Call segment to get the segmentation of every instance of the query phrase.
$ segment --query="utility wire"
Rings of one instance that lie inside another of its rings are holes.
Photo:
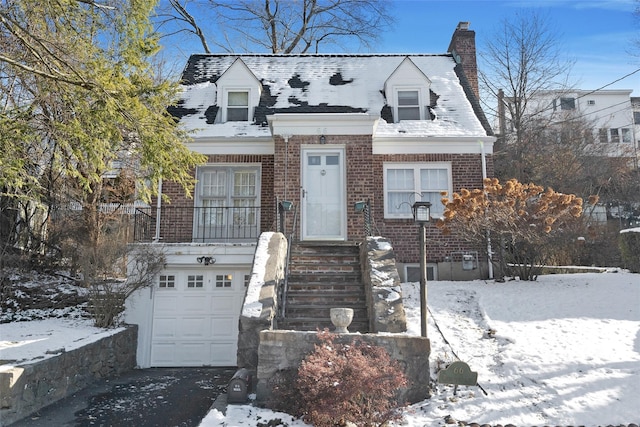
[[[611,82],[596,89],[587,92],[580,95],[575,98],[577,100],[583,98],[601,90],[618,82],[636,73],[640,72],[640,68],[635,70]],[[556,108],[552,105],[544,109],[543,109],[531,115],[534,116],[542,113],[551,109]],[[568,93],[572,92],[572,90],[565,91]]]
[[[625,79],[639,72],[640,72],[640,68],[639,68],[617,79],[598,88],[584,93],[577,97],[576,99],[580,99],[587,96],[604,89],[605,88]],[[499,111],[494,107],[489,106],[486,102],[481,100],[482,104],[487,106],[488,109],[497,115]],[[532,114],[530,117],[532,117],[553,108],[553,106],[551,106]],[[567,92],[571,92],[569,89]]]
[[[572,116],[566,119],[557,121],[552,121],[551,124],[559,124],[576,120],[587,117],[587,116],[619,106],[624,104],[631,105],[627,101],[623,101],[623,102],[609,106],[605,107],[601,109],[575,116]],[[607,113],[610,115],[614,115],[618,113],[629,109],[623,108],[618,110]],[[597,117],[589,118],[593,121],[597,121],[602,119],[602,117],[598,116]]]

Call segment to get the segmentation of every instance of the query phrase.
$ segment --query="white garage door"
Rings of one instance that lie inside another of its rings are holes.
[[[244,271],[232,271],[212,268],[174,271],[167,270],[160,274],[154,293],[151,352],[151,366],[160,367],[205,366],[236,366],[236,357],[239,316],[249,273]]]

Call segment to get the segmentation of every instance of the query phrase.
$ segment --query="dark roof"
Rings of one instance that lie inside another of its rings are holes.
[[[403,125],[393,123],[392,110],[384,96],[385,82],[407,57],[431,82],[430,113],[434,119],[417,127],[415,122],[411,126],[412,131],[425,135],[452,136],[485,136],[493,134],[469,83],[450,54],[435,55],[371,54],[291,55],[245,54],[241,55],[221,54],[199,54],[190,56],[182,76],[183,92],[182,99],[170,111],[189,127],[204,128],[213,124],[219,107],[216,103],[216,83],[239,58],[262,86],[262,91],[259,103],[254,112],[254,124],[264,128],[267,115],[290,113],[363,113],[380,116],[386,126],[378,127],[382,133],[397,132],[407,135],[407,129],[399,131],[393,128]],[[243,126],[243,132],[247,133],[246,122]]]

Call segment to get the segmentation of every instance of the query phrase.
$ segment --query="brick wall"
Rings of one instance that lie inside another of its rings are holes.
[[[360,240],[365,236],[362,214],[354,212],[353,205],[358,201],[373,197],[375,185],[373,177],[373,170],[372,139],[370,135],[327,135],[324,144],[337,144],[346,146],[347,222],[347,234],[349,240]],[[291,136],[287,141],[280,137],[275,138],[274,187],[274,195],[280,200],[289,200],[294,202],[298,208],[302,198],[301,189],[301,145],[311,146],[315,145],[322,146],[319,137],[315,135],[307,136]],[[289,215],[286,224],[287,230],[291,228],[293,217]]]
[[[173,182],[163,182],[162,195],[169,197],[169,202],[163,201],[162,206],[163,211],[162,216],[161,235],[183,236],[181,241],[186,242],[191,241],[193,225],[193,216],[192,211],[172,208],[190,208],[194,206],[194,195],[188,196],[179,185]],[[261,165],[261,201],[260,231],[275,230],[275,201],[273,193],[274,171],[274,159],[272,155],[208,155],[208,164],[236,164],[249,163]],[[156,207],[154,199],[152,206]],[[194,169],[191,174],[196,174]],[[175,213],[171,214],[173,209]]]
[[[396,254],[397,261],[401,263],[415,263],[419,261],[419,243],[418,228],[413,219],[384,219],[384,195],[381,190],[384,186],[383,177],[383,166],[385,162],[450,162],[452,166],[453,191],[458,193],[462,188],[473,189],[482,187],[482,160],[479,154],[406,154],[402,155],[377,155],[373,157],[374,187],[381,189],[372,201],[372,211],[375,224],[381,235],[390,239]],[[460,239],[453,236],[444,236],[433,222],[427,226],[427,262],[441,262],[453,252],[464,250],[474,249]],[[492,158],[487,155],[487,168],[488,176],[493,176]]]
[[[397,263],[416,263],[419,259],[418,228],[412,219],[384,219],[383,166],[384,162],[451,162],[454,192],[464,188],[482,188],[482,160],[480,154],[427,154],[373,155],[371,135],[327,135],[325,139],[325,145],[333,144],[344,145],[346,149],[347,219],[348,240],[361,241],[365,236],[363,213],[355,212],[353,207],[356,202],[367,199],[371,200],[373,232],[390,239],[396,253]],[[275,155],[211,155],[207,161],[212,164],[229,163],[258,163],[262,164],[261,201],[262,206],[261,221],[261,232],[277,230],[275,204],[277,200],[291,200],[299,210],[301,198],[301,146],[323,145],[317,135],[294,135],[286,140],[279,136],[275,136]],[[472,249],[460,239],[450,236],[445,236],[432,224],[427,227],[427,262],[441,262],[452,253]],[[175,184],[167,182],[163,186],[163,193],[171,198],[170,207],[178,206],[187,207],[193,206],[193,199],[186,197],[182,189]],[[180,218],[171,218],[165,226],[183,230],[186,241],[190,241],[193,220],[191,215]],[[486,161],[488,176],[493,176],[493,161],[489,154]],[[284,230],[291,230],[294,216],[287,213]],[[300,236],[300,217],[297,218],[296,237]]]

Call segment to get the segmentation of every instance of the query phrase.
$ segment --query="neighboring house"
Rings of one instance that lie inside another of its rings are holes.
[[[640,97],[631,97],[631,104],[633,115],[633,120],[635,139],[635,145],[636,149],[640,149]]]
[[[545,129],[544,133],[537,133],[546,137],[544,142],[577,144],[586,153],[592,156],[621,159],[632,169],[638,169],[640,157],[640,98],[630,96],[633,91],[628,89],[616,90],[570,90],[544,91],[528,100],[526,112],[528,130]],[[596,208],[585,210],[591,215],[591,220],[602,223],[613,217],[617,222],[626,217],[631,222],[635,221],[638,202],[627,204],[609,200]],[[515,129],[509,115],[512,99],[504,97],[504,107],[498,115],[499,134],[505,136],[506,144],[515,134]]]
[[[168,263],[155,286],[132,301],[127,320],[140,325],[139,360],[140,366],[234,365],[238,317],[259,233],[280,230],[297,241],[361,242],[369,232],[391,239],[402,279],[417,281],[419,272],[418,227],[411,216],[414,201],[430,201],[434,220],[443,214],[442,196],[467,188],[481,188],[483,178],[493,176],[492,150],[495,139],[478,101],[474,35],[463,22],[455,31],[448,54],[346,54],[324,55],[211,54],[191,56],[184,71],[182,98],[170,111],[194,136],[188,147],[208,156],[208,162],[195,169],[197,184],[192,198],[185,197],[178,185],[163,182],[161,192],[169,197],[137,218],[136,238],[163,247]],[[486,261],[478,258],[478,251],[453,236],[443,236],[433,223],[427,226],[427,260],[430,279],[487,277]],[[294,208],[285,212],[283,206]]]
[[[562,129],[567,129],[567,123],[581,123],[583,128],[589,131],[584,134],[584,143],[590,145],[594,154],[613,157],[627,157],[632,161],[637,162],[639,138],[637,128],[634,124],[634,108],[632,104],[631,90],[558,90],[541,92],[528,100],[526,112],[528,120],[537,122],[541,126],[558,129],[557,134],[551,134],[559,139],[563,138]],[[507,138],[515,132],[509,114],[509,104],[513,103],[513,99],[505,97],[504,101],[506,106],[499,115],[499,133],[504,134]]]

